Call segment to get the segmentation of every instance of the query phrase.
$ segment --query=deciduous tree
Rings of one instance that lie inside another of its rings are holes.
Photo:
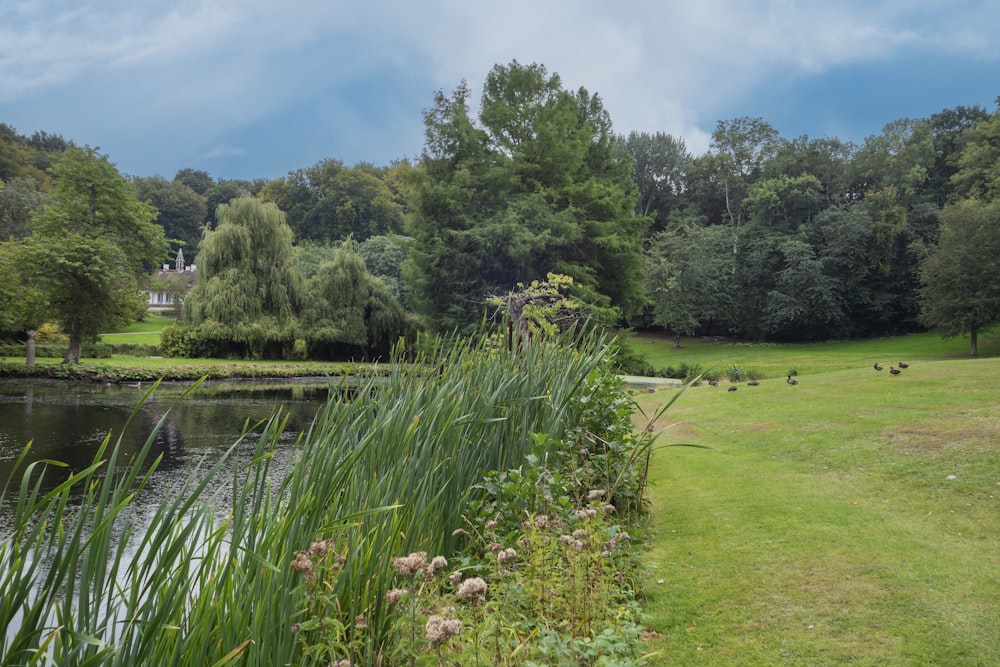
[[[1000,320],[1000,199],[987,204],[971,198],[946,206],[942,214],[939,242],[923,262],[920,269],[921,321],[947,337],[968,333],[970,337],[970,355],[976,356],[978,352],[978,335],[995,326]]]
[[[644,303],[641,238],[650,220],[633,213],[637,193],[631,177],[631,158],[620,150],[601,100],[582,89],[574,93],[564,90],[559,76],[549,75],[543,66],[513,64],[495,67],[487,77],[477,120],[469,117],[469,89],[462,83],[450,98],[439,92],[425,118],[427,139],[421,172],[414,185],[415,204],[412,225],[416,276],[424,298],[422,309],[433,327],[443,329],[472,325],[482,317],[487,295],[505,293],[519,283],[528,284],[553,272],[572,276],[578,299],[620,313],[632,313]]]
[[[82,343],[100,332],[137,319],[145,309],[145,295],[142,290],[152,269],[166,258],[167,247],[162,228],[154,223],[155,209],[139,200],[130,184],[105,157],[89,147],[69,149],[53,168],[54,186],[44,207],[33,221],[32,235],[26,242],[26,269],[69,339],[65,363],[79,363]]]
[[[285,222],[283,213],[274,205],[246,196],[217,207],[218,225],[214,230],[206,230],[199,247],[198,282],[183,302],[183,319],[194,326],[197,336],[213,345],[216,353],[253,357],[282,357],[290,349],[299,333],[299,316],[302,305],[302,280],[292,261],[292,231]]]

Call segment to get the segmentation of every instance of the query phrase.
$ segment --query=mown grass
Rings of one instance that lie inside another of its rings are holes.
[[[631,338],[635,352],[643,356],[656,369],[671,367],[698,365],[703,370],[712,369],[723,372],[733,364],[766,378],[782,377],[790,373],[807,374],[852,368],[870,368],[877,361],[887,367],[900,361],[906,362],[964,358],[970,357],[968,336],[943,340],[933,332],[858,341],[839,341],[805,344],[744,343],[727,339],[705,338],[683,339],[679,349],[673,349],[673,339],[654,333],[635,333]],[[979,337],[979,357],[1000,356],[1000,336]]]
[[[797,364],[802,372],[799,386],[788,386],[781,377],[733,392],[705,385],[689,388],[664,417],[659,444],[686,442],[715,447],[716,451],[666,447],[655,452],[650,473],[652,508],[648,529],[646,605],[661,665],[1000,665],[1000,410],[1000,359],[949,359],[921,336],[901,340],[815,347],[816,356],[781,364],[799,351],[733,361],[778,369]],[[897,377],[870,368],[875,358],[887,364],[901,358],[915,363]],[[636,396],[647,412],[663,401],[669,390]]]
[[[109,344],[125,344],[158,346],[160,342],[160,331],[177,320],[162,315],[148,314],[144,321],[136,322],[116,331],[101,334],[102,341]]]

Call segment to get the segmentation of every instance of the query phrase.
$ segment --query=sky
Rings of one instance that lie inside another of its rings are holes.
[[[386,166],[399,159],[418,160],[424,147],[423,115],[439,90],[449,95],[465,80],[477,101],[485,78],[495,65],[540,63],[571,91],[582,87],[601,98],[618,134],[664,132],[683,139],[694,156],[707,151],[716,122],[745,116],[763,118],[784,137],[835,137],[860,144],[896,119],[925,118],[946,108],[978,105],[992,112],[1000,95],[1000,2],[991,0],[541,0],[97,0],[4,0],[0,7],[0,120],[27,137],[39,130],[100,149],[125,175],[173,177],[180,168],[202,169],[217,179],[275,179],[327,159]]]

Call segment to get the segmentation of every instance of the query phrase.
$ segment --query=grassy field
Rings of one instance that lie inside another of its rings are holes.
[[[161,315],[149,314],[145,321],[134,323],[118,331],[101,334],[102,341],[111,344],[159,345],[160,339],[160,331],[176,320]]]
[[[697,364],[704,370],[711,368],[723,372],[733,364],[764,378],[782,378],[789,374],[808,374],[852,368],[870,368],[877,361],[886,366],[904,362],[965,358],[969,357],[969,342],[966,336],[943,341],[937,334],[929,333],[867,340],[783,345],[764,343],[743,343],[711,338],[683,339],[680,349],[673,349],[672,339],[653,334],[637,333],[632,337],[633,349],[644,357],[657,369]],[[1000,336],[981,337],[979,343],[979,357],[1000,356]]]
[[[769,370],[769,380],[731,392],[706,385],[689,388],[661,419],[659,444],[688,443],[710,446],[713,450],[672,447],[656,450],[650,474],[652,507],[646,555],[650,569],[645,604],[658,637],[652,643],[658,665],[1000,665],[1000,403],[1000,359],[957,359],[968,351],[931,336],[909,336],[902,339],[816,346],[765,347],[686,344],[705,363],[735,363]],[[672,389],[636,396],[648,415],[671,396]],[[913,364],[897,377],[871,369],[874,360],[888,365],[901,359]],[[789,367],[798,369],[800,385],[790,387],[783,378]],[[678,353],[660,350],[661,359]]]

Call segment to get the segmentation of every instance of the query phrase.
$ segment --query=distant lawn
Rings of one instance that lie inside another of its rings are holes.
[[[724,373],[733,364],[766,378],[784,377],[788,373],[808,374],[853,368],[871,368],[876,361],[885,366],[906,362],[969,358],[969,337],[942,340],[939,335],[930,333],[857,341],[846,341],[804,344],[743,343],[722,339],[693,338],[683,339],[679,349],[673,349],[673,337],[664,334],[636,333],[632,338],[634,351],[645,358],[656,369],[696,364],[704,371],[711,367]],[[979,357],[1000,356],[1000,335],[979,336]]]
[[[706,385],[689,388],[664,416],[659,444],[694,443],[717,449],[663,448],[655,452],[650,473],[652,505],[645,558],[650,568],[644,603],[658,636],[650,647],[659,651],[655,665],[813,666],[818,664],[1000,666],[1000,397],[1000,359],[946,359],[959,348],[922,336],[890,341],[755,350],[728,346],[690,345],[690,349],[720,349],[716,361],[760,366],[780,377],[787,366],[797,366],[803,374],[794,388],[779,377],[732,392]],[[914,363],[898,377],[870,369],[874,359],[887,364],[900,358]],[[673,389],[635,396],[649,414],[672,395]]]
[[[101,341],[111,344],[160,345],[160,331],[177,320],[160,315],[149,314],[144,322],[136,322],[119,330],[101,334]]]

